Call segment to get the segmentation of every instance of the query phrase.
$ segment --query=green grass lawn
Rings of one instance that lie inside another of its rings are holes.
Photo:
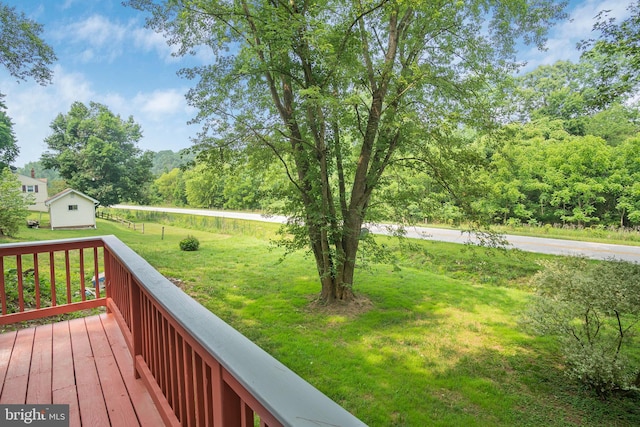
[[[111,222],[99,221],[97,230],[73,231],[21,230],[20,240],[58,239],[91,235],[115,234],[166,276],[183,280],[185,291],[370,426],[585,426],[640,426],[640,401],[622,398],[604,402],[565,380],[553,340],[531,336],[519,326],[520,312],[526,307],[530,291],[528,281],[543,256],[525,253],[512,253],[422,240],[398,255],[396,265],[371,264],[357,271],[355,289],[360,299],[355,306],[327,308],[314,303],[320,288],[312,258],[295,252],[281,262],[282,251],[269,245],[277,225],[250,222],[215,224],[195,219],[190,229],[147,223],[144,234]],[[200,239],[200,251],[180,252],[178,242],[190,234]],[[381,237],[391,247],[396,241]]]

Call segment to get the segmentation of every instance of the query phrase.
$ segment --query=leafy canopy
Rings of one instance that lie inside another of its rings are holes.
[[[200,140],[202,148],[234,150],[263,159],[276,158],[292,189],[284,211],[292,220],[288,232],[294,236],[293,246],[310,248],[315,258],[322,287],[321,297],[326,301],[351,298],[355,264],[361,228],[368,216],[373,194],[391,164],[423,168],[431,174],[440,174],[441,156],[473,159],[459,143],[449,150],[461,126],[485,129],[491,125],[493,107],[486,91],[489,86],[500,87],[506,74],[516,70],[515,43],[519,40],[542,45],[547,28],[562,15],[563,4],[550,1],[428,1],[410,0],[354,1],[334,0],[277,2],[256,0],[174,1],[131,0],[129,5],[152,13],[148,23],[178,47],[178,56],[204,50],[212,56],[211,64],[183,71],[184,77],[200,80],[187,96],[190,103],[200,111],[194,121],[204,125]],[[460,176],[448,174],[453,168],[442,174],[450,181]]]
[[[15,159],[19,153],[19,149],[16,143],[16,138],[13,129],[13,123],[4,110],[0,110],[0,169],[9,166]]]
[[[0,62],[9,72],[13,76],[20,80],[25,80],[30,77],[40,84],[46,84],[51,82],[54,73],[48,68],[56,59],[53,49],[40,38],[42,26],[36,22],[27,18],[22,12],[17,12],[14,8],[0,3]]]
[[[583,40],[579,46],[584,52],[583,58],[594,59],[599,63],[598,100],[601,105],[606,105],[624,96],[631,95],[640,83],[640,1],[636,0],[629,5],[627,9],[631,14],[628,18],[619,22],[609,16],[609,10],[604,10],[598,14],[596,23],[592,29],[600,33],[600,37],[596,39]]]
[[[42,155],[41,161],[45,168],[58,170],[62,178],[66,180],[67,185],[96,199],[106,206],[124,201],[144,202],[146,193],[145,185],[151,181],[152,152],[143,153],[136,145],[142,135],[140,127],[130,116],[126,121],[114,114],[105,106],[91,101],[88,107],[79,102],[75,102],[66,115],[60,114],[50,123],[52,134],[44,140],[49,150]]]
[[[13,8],[0,3],[0,64],[5,67],[12,76],[20,80],[25,80],[30,77],[40,84],[46,84],[51,82],[53,75],[49,67],[56,59],[54,52],[39,36],[42,31],[42,26],[34,21],[27,19],[24,13],[19,13]],[[15,135],[13,131],[13,123],[4,110],[6,107],[2,99],[4,95],[0,93],[0,168],[7,166],[14,161],[19,152]]]

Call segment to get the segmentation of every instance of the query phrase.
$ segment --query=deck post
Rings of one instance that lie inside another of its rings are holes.
[[[242,416],[241,411],[242,407],[242,403],[240,398],[224,380],[223,375],[224,368],[220,364],[216,363],[211,369],[212,375],[213,397],[213,406],[214,426],[226,426],[230,425],[241,426]],[[253,426],[253,420],[251,422]]]

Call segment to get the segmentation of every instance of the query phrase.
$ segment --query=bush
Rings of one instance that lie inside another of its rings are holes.
[[[15,268],[9,268],[4,272],[7,313],[15,313],[19,312],[19,298],[18,273]],[[29,269],[22,272],[23,280],[23,301],[25,309],[32,309],[36,308],[35,276],[33,269]],[[40,276],[38,283],[40,291],[40,307],[51,307],[51,293],[49,280]]]
[[[571,378],[577,380],[601,396],[606,396],[617,390],[626,390],[640,387],[640,354],[638,350],[638,340],[635,333],[640,321],[640,265],[621,261],[613,261],[594,263],[581,258],[570,258],[563,261],[549,262],[534,278],[537,289],[537,296],[527,315],[527,320],[538,332],[558,337],[567,368],[566,373]]]
[[[32,201],[32,198],[26,199],[21,192],[21,186],[17,177],[11,172],[9,168],[5,168],[0,171],[0,236],[15,236],[19,229],[19,225],[24,224],[29,212],[27,209],[28,204]]]
[[[186,251],[194,251],[198,250],[199,246],[199,242],[198,239],[192,236],[188,236],[188,237],[179,242],[180,248],[181,250]]]

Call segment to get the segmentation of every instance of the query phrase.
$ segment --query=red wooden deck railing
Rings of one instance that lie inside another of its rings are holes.
[[[134,361],[135,376],[142,378],[167,425],[197,426],[252,427],[257,423],[263,426],[360,426],[364,424],[172,284],[138,255],[114,236],[0,245],[0,298],[2,302],[0,325],[106,305],[120,326]],[[18,288],[15,293],[8,280]],[[101,271],[105,279],[101,284]]]

